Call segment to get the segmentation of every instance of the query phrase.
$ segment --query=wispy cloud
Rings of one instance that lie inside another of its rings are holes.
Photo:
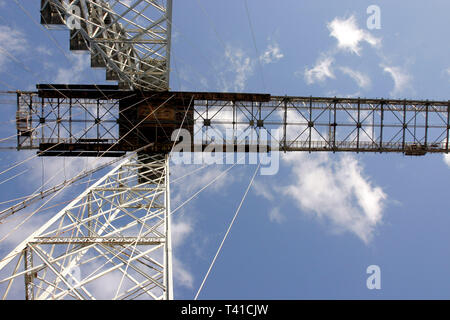
[[[223,72],[219,75],[221,80],[219,80],[223,91],[233,91],[242,92],[246,85],[248,78],[253,74],[254,68],[254,64],[251,58],[246,54],[244,50],[238,47],[234,47],[230,45],[227,45],[225,52],[224,58],[227,65]]]
[[[59,68],[56,75],[55,79],[55,83],[75,83],[81,81],[87,70],[90,69],[90,55],[86,54],[81,54],[71,54],[70,59],[72,63],[72,66],[68,68]]]
[[[281,213],[279,208],[275,207],[269,213],[269,219],[271,222],[275,222],[280,224],[285,221],[285,218],[283,214]]]
[[[445,70],[445,72],[449,77],[450,75],[450,66],[449,68]]]
[[[378,47],[381,43],[381,40],[373,36],[367,31],[363,29],[359,28],[358,23],[357,25],[356,17],[353,15],[346,19],[342,19],[337,17],[328,24],[328,28],[330,32],[330,36],[336,38],[338,42],[337,47],[340,49],[354,53],[360,56],[361,48],[361,43],[365,42],[369,44],[374,47]]]
[[[268,44],[268,46],[264,52],[260,57],[260,61],[264,64],[269,64],[274,63],[280,60],[284,57],[284,54],[282,53],[278,43],[274,42]]]
[[[186,287],[192,289],[193,287],[194,282],[194,278],[191,272],[186,268],[185,264],[181,261],[175,256],[173,258],[173,265],[174,275],[173,273],[174,280],[177,284],[178,285]]]
[[[450,167],[450,154],[445,154],[444,156],[444,160],[446,164]]]
[[[328,79],[335,79],[336,77],[333,68],[337,58],[337,54],[342,51],[352,53],[360,56],[362,51],[362,44],[367,43],[374,48],[381,48],[381,39],[375,37],[369,32],[359,27],[357,21],[356,17],[353,15],[347,18],[343,18],[337,17],[327,24],[328,29],[330,33],[329,35],[337,40],[337,44],[327,52],[320,55],[316,62],[315,66],[311,68],[306,68],[303,74],[307,84],[322,82]],[[349,67],[342,67],[334,66],[334,69],[339,70],[344,74],[351,77],[355,81],[359,88],[368,88],[371,84],[370,78],[365,74]],[[299,75],[298,71],[295,75]]]
[[[193,229],[193,225],[191,221],[185,220],[181,221],[174,221],[171,226],[172,230],[172,242],[174,250],[173,262],[174,278],[178,284],[185,287],[192,288],[194,282],[194,278],[192,274],[181,260],[176,256],[177,248],[185,242],[187,237],[191,234]]]
[[[399,67],[395,66],[389,66],[381,64],[380,66],[382,67],[384,72],[389,74],[392,78],[394,82],[394,88],[391,92],[391,96],[396,96],[403,93],[404,92],[409,89],[411,89],[411,82],[412,78],[406,71]]]
[[[269,42],[263,53],[258,57],[252,57],[242,48],[227,44],[225,50],[224,55],[222,59],[226,64],[220,67],[223,71],[218,74],[219,81],[219,85],[222,91],[229,92],[229,91],[242,92],[246,88],[248,80],[254,75],[255,70],[258,60],[263,65],[272,64],[277,62],[282,59],[284,55],[278,43],[269,38]]]
[[[26,52],[28,45],[25,35],[21,31],[12,28],[8,26],[0,25],[0,68],[5,64],[7,60],[16,55]]]
[[[340,67],[339,70],[345,74],[351,77],[357,84],[360,88],[364,88],[364,89],[368,88],[371,84],[371,80],[368,75],[365,74],[356,70],[354,70],[348,67]]]
[[[333,57],[327,56],[321,56],[317,61],[313,68],[306,68],[304,72],[304,77],[307,84],[312,84],[318,82],[324,82],[328,78],[335,78],[335,76],[332,69],[332,65],[334,61]]]
[[[50,56],[54,55],[53,54],[52,49],[51,51],[48,47],[42,46],[38,46],[36,49],[37,52],[43,55]]]
[[[273,200],[274,198],[274,193],[265,186],[268,186],[264,183],[260,182],[257,180],[256,179],[253,183],[252,189],[255,194],[259,196],[262,196],[268,200]]]

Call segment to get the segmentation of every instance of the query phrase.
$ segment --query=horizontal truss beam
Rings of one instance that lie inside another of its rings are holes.
[[[145,122],[134,116],[140,109],[133,104],[123,105],[123,100],[132,97],[152,113],[164,101],[173,100],[162,108],[164,112],[192,109],[193,114],[190,132],[195,138],[188,142],[193,152],[204,151],[209,145],[217,146],[216,151],[231,152],[303,151],[312,152],[321,151],[344,152],[397,152],[409,155],[423,155],[427,153],[449,153],[450,101],[317,97],[272,96],[264,94],[199,92],[123,91],[114,86],[64,85],[38,85],[38,92],[18,92],[17,126],[18,130],[18,149],[41,149],[41,155],[119,155],[148,145],[147,152],[169,152],[174,144],[169,138],[174,130],[180,127],[181,119],[167,119],[163,117],[140,115]],[[144,129],[149,127],[160,128],[168,139],[164,142],[153,140]],[[118,130],[126,125],[134,130],[135,141],[123,144],[125,130]],[[130,119],[121,114],[124,109],[134,118]],[[233,131],[231,136],[225,134],[225,129]]]
[[[33,240],[30,244],[69,244],[102,244],[109,245],[107,244],[116,245],[120,244],[137,245],[157,245],[165,243],[165,238],[145,237],[109,237],[111,238],[103,237],[45,237],[41,237]]]

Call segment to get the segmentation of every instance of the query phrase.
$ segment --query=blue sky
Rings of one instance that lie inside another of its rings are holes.
[[[391,154],[326,154],[289,154],[282,157],[279,174],[272,176],[258,175],[199,298],[205,299],[381,299],[449,298],[450,293],[450,213],[448,207],[448,183],[450,176],[450,159],[438,154],[415,158]],[[450,80],[449,1],[286,1],[247,0],[255,42],[250,28],[244,1],[174,0],[171,89],[191,91],[234,91],[268,93],[275,95],[383,97],[449,100]],[[13,1],[0,1],[0,90],[31,89],[37,83],[104,83],[104,71],[90,70],[88,60],[82,55],[72,55],[68,50],[68,31],[48,32],[38,26],[39,10],[37,1],[26,0],[20,2],[34,19],[30,19]],[[174,221],[175,255],[175,298],[193,299],[256,167],[247,165],[236,167],[177,213]],[[27,169],[28,173],[0,185],[1,201],[28,194],[41,184],[42,159],[37,159],[6,174],[1,180]],[[181,203],[228,166],[214,166],[197,172],[187,183],[173,186],[173,208]],[[43,159],[46,175],[66,164],[68,176],[85,165],[85,160]],[[1,137],[13,136],[15,104],[2,104]],[[381,290],[368,290],[366,269],[370,264],[381,267]],[[374,4],[381,8],[381,30],[369,30],[366,25],[368,6]],[[2,169],[33,153],[4,152],[0,154]],[[195,169],[191,166],[173,166],[174,178]],[[46,220],[51,213],[41,213],[23,233]],[[13,244],[12,239],[7,245],[0,243],[2,256]],[[81,192],[81,188],[73,188],[71,195]]]

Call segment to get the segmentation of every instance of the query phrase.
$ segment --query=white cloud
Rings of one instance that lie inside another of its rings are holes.
[[[258,193],[275,204],[275,198],[265,196],[265,194],[276,193],[283,195],[304,213],[313,217],[324,223],[335,233],[342,233],[346,232],[354,234],[365,243],[369,243],[373,237],[377,226],[382,223],[383,213],[387,196],[381,187],[374,185],[364,173],[361,164],[352,156],[344,155],[332,161],[327,153],[311,155],[300,153],[291,153],[283,156],[284,163],[291,166],[293,179],[291,183],[285,181],[281,184],[266,184],[270,190]],[[277,203],[275,208],[270,211],[268,215],[270,222],[282,223],[286,219]]]
[[[284,215],[281,213],[279,208],[275,207],[269,213],[269,219],[271,222],[282,223],[285,219]]]
[[[253,192],[257,195],[262,196],[268,200],[273,200],[274,198],[273,193],[266,183],[258,182],[260,181],[256,180],[253,183],[252,188]]]
[[[233,91],[242,92],[246,85],[248,78],[253,74],[254,68],[254,63],[248,55],[240,48],[227,45],[225,52],[225,60],[227,64],[225,71],[220,74],[220,80],[222,88],[222,91]]]
[[[445,70],[445,73],[450,76],[450,66],[449,68]]]
[[[312,84],[318,82],[322,82],[329,78],[335,78],[333,71],[331,66],[334,61],[333,57],[325,56],[321,56],[318,60],[313,68],[310,69],[306,68],[304,72],[305,81],[309,84]]]
[[[344,19],[336,18],[327,25],[330,32],[330,36],[336,38],[338,42],[338,48],[347,51],[360,55],[361,47],[361,42],[366,42],[372,46],[377,47],[381,44],[381,40],[372,36],[370,33],[363,29],[359,29],[355,16],[351,15],[348,19]]]
[[[174,271],[173,276],[174,280],[177,284],[178,285],[183,286],[189,288],[193,288],[194,280],[193,275],[187,270],[185,266],[180,260],[175,257],[173,257],[173,269]]]
[[[171,229],[172,227],[172,239],[173,247],[178,247],[192,231],[192,224],[186,221],[179,221],[175,222],[172,222]]]
[[[192,233],[193,227],[191,222],[186,220],[180,221],[173,221],[171,226],[172,230],[172,244],[174,249],[173,260],[173,268],[174,272],[173,275],[175,280],[179,285],[191,288],[193,287],[194,279],[193,275],[189,271],[183,263],[177,258],[176,253],[176,249],[185,242],[186,238]]]
[[[37,52],[43,55],[52,56],[53,54],[53,52],[48,48],[44,46],[38,46],[36,49]]]
[[[73,65],[69,68],[59,68],[56,76],[54,82],[57,83],[61,83],[65,84],[74,83],[78,82],[82,80],[86,70],[90,69],[90,54],[83,54],[79,53],[73,54],[70,55],[70,59]]]
[[[381,188],[373,185],[364,175],[361,166],[353,156],[342,156],[339,161],[334,162],[330,161],[327,155],[309,157],[302,154],[291,154],[286,157],[287,162],[292,165],[292,171],[295,178],[295,183],[283,187],[283,192],[292,198],[300,209],[328,223],[338,232],[349,232],[353,233],[366,243],[372,239],[375,227],[381,223],[384,203],[387,197]]]
[[[284,54],[282,53],[278,43],[274,42],[273,42],[268,45],[268,46],[264,53],[260,56],[260,61],[264,64],[268,64],[273,63],[278,61],[284,57]]]
[[[219,82],[219,86],[221,87],[221,91],[230,92],[228,91],[241,92],[246,88],[248,79],[253,76],[256,64],[259,60],[263,65],[277,62],[285,56],[276,42],[269,40],[269,43],[263,54],[258,57],[252,58],[241,48],[227,44],[225,50],[223,60],[226,65],[219,67],[223,71],[218,74]]]
[[[406,91],[406,90],[411,88],[411,83],[412,77],[406,72],[399,67],[393,66],[379,65],[383,68],[384,72],[389,74],[392,78],[394,82],[394,88],[391,92],[392,97],[393,96],[398,95]]]
[[[345,74],[349,76],[357,83],[360,88],[368,88],[371,84],[371,79],[367,75],[360,72],[352,69],[348,67],[340,67],[339,70]]]
[[[8,27],[9,26],[0,25],[0,67],[2,67],[9,58],[13,57],[18,54],[25,52],[28,46],[28,44],[25,35],[21,31]]]
[[[362,43],[366,42],[371,46],[378,49],[381,45],[381,39],[374,37],[366,30],[359,28],[355,17],[353,15],[346,19],[335,17],[327,26],[330,32],[330,36],[337,39],[337,47],[327,53],[320,56],[313,68],[306,68],[304,72],[304,77],[307,84],[311,84],[324,81],[329,78],[334,79],[336,78],[332,67],[335,61],[335,57],[339,50],[346,51],[360,55]],[[370,78],[366,75],[360,72],[347,67],[339,67],[338,69],[343,73],[351,77],[357,84],[361,88],[368,88],[371,84]],[[295,75],[299,75],[298,71]]]
[[[446,164],[450,167],[450,154],[445,154],[444,156],[444,160]]]

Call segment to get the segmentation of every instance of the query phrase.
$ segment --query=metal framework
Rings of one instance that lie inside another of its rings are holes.
[[[172,0],[41,0],[41,23],[49,28],[61,27],[70,29],[70,50],[90,51],[92,68],[106,68],[106,80],[118,81],[118,85],[37,85],[37,92],[17,92],[17,150],[38,150],[39,156],[123,156],[128,152],[134,152],[133,158],[125,160],[75,199],[0,261],[0,293],[4,299],[18,297],[19,292],[25,292],[25,299],[173,299],[171,234],[170,221],[169,154],[173,147],[172,134],[178,128],[186,129],[191,135],[190,141],[182,141],[192,152],[221,148],[226,152],[308,151],[349,152],[396,152],[412,155],[449,152],[450,114],[450,101],[436,101],[272,96],[265,94],[182,92],[169,92]],[[89,174],[87,171],[52,188],[31,196],[7,209],[0,211],[0,221],[40,199]],[[25,277],[25,284],[16,280]]]
[[[0,286],[3,299],[17,297],[18,292],[23,292],[23,282],[14,280],[25,278],[25,299],[173,299],[172,270],[172,252],[171,248],[169,170],[167,156],[155,155],[141,155],[124,161],[80,195],[38,230],[20,244],[0,262],[1,277]]]
[[[0,211],[0,224],[6,221],[8,217],[16,213],[45,198],[58,193],[61,190],[91,175],[96,172],[115,164],[119,162],[123,158],[116,158],[111,161],[98,166],[93,169],[87,169],[79,173],[75,176],[60,183],[52,186],[44,190],[40,190],[28,196],[24,197],[24,199],[7,208]]]
[[[38,92],[18,93],[18,126],[18,149],[39,149],[42,155],[120,155],[127,151],[133,151],[148,144],[153,144],[148,150],[154,152],[168,152],[172,146],[170,139],[173,130],[180,127],[183,114],[190,112],[184,124],[195,138],[192,142],[193,150],[202,151],[207,145],[218,144],[229,146],[266,144],[270,150],[292,151],[371,152],[397,152],[409,155],[423,155],[427,153],[449,153],[450,102],[446,101],[303,97],[274,96],[258,94],[184,92],[122,91],[112,87],[82,87],[64,87],[53,88],[48,85],[40,85]],[[144,127],[163,128],[160,134],[166,136],[164,143],[158,144],[157,138],[145,132]],[[170,121],[162,117],[165,112],[174,113]],[[223,129],[232,129],[234,134],[226,136]],[[139,111],[140,102],[147,108]],[[123,103],[129,97],[133,97],[132,102]]]
[[[41,23],[48,27],[62,26],[70,28],[70,49],[75,51],[88,50],[91,54],[91,66],[95,68],[106,68],[106,80],[118,81],[121,88],[134,89],[141,89],[161,91],[168,90],[169,76],[171,36],[172,0],[41,0]]]

